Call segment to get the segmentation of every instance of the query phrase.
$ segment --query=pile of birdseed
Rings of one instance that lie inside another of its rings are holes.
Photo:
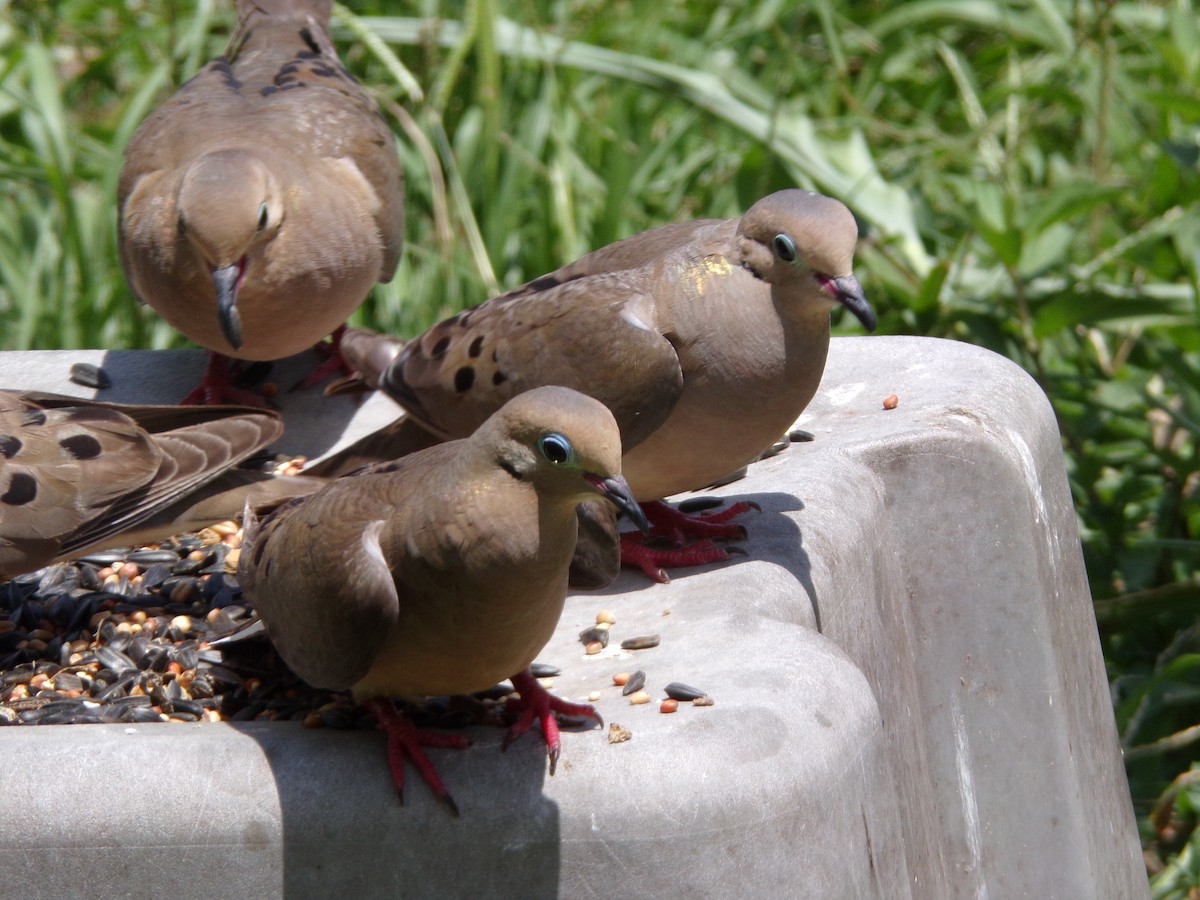
[[[21,576],[0,585],[0,725],[279,720],[299,720],[311,727],[375,727],[370,716],[355,706],[347,693],[310,688],[287,668],[264,635],[237,640],[258,618],[234,578],[242,535],[236,523],[227,522],[145,547],[107,550]],[[501,700],[512,688],[500,687],[473,697],[429,700],[401,707],[420,727],[458,727],[481,722],[503,725]]]

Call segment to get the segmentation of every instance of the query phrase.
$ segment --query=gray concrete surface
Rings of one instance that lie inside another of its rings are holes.
[[[711,493],[755,500],[763,510],[747,519],[749,557],[677,575],[671,585],[650,585],[632,572],[604,591],[573,596],[543,660],[564,669],[552,689],[577,700],[598,689],[600,713],[634,732],[630,742],[611,746],[600,729],[567,732],[557,775],[549,779],[539,741],[527,736],[502,754],[500,730],[474,729],[469,751],[431,751],[464,814],[456,821],[413,779],[402,808],[391,793],[380,735],[305,730],[285,724],[43,727],[0,729],[4,896],[257,897],[395,896],[630,897],[1137,897],[1147,892],[1055,423],[1047,402],[1032,380],[1007,360],[965,345],[925,338],[836,338],[821,391],[799,423],[817,438],[751,467],[748,477]],[[98,354],[116,379],[112,400],[176,399],[200,370],[198,354]],[[314,455],[335,448],[329,418],[359,434],[392,413],[386,401],[324,409],[309,395],[289,396],[284,450]],[[84,392],[64,383],[66,366],[88,354],[0,354],[0,386]],[[716,705],[661,715],[656,700],[669,680],[708,689]],[[575,636],[602,607],[617,614],[611,647],[587,658]],[[644,668],[656,703],[633,708],[610,683],[613,672]],[[635,652],[617,650],[620,638],[661,633],[661,647]],[[894,392],[899,408],[884,412],[881,400]]]

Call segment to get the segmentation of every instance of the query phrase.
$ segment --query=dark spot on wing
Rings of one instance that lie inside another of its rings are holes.
[[[507,381],[507,376],[503,373],[498,371],[493,374],[492,380],[494,385],[498,386]]]
[[[557,286],[561,283],[556,277],[549,275],[545,275],[529,282],[521,292],[524,293],[532,293],[552,288]]]
[[[312,52],[313,56],[320,56],[320,48],[309,29],[305,27],[300,30],[299,35]],[[303,58],[308,58],[305,52],[298,54]]]
[[[263,87],[260,92],[262,96],[268,96],[278,91],[280,89],[277,87],[272,85],[268,85],[270,86]]]
[[[372,474],[387,474],[399,471],[403,464],[401,460],[394,460],[363,467],[362,471],[368,471]],[[356,473],[347,473],[351,475]]]
[[[14,435],[0,435],[0,454],[7,458],[12,458],[20,451],[23,445],[22,441]]]
[[[15,506],[24,505],[34,500],[37,495],[37,484],[33,476],[23,472],[13,473],[8,489],[0,498],[0,503]]]
[[[41,410],[29,410],[22,415],[22,425],[27,427],[30,426],[40,426],[45,424],[47,420],[45,412]]]
[[[435,359],[444,355],[450,343],[450,336],[442,336],[434,345],[430,352],[431,357]]]
[[[468,353],[469,357],[476,358],[481,354],[484,339],[484,335],[479,335],[469,344]]]
[[[475,378],[475,370],[469,366],[465,366],[458,369],[455,374],[454,383],[456,391],[461,393],[467,391],[473,386]]]
[[[91,435],[82,434],[69,437],[59,441],[60,446],[77,459],[83,460],[96,458],[103,451],[100,442]]]
[[[215,58],[209,65],[209,69],[221,75],[223,81],[226,87],[235,92],[241,90],[242,84],[234,74],[230,65],[229,61],[225,56]]]

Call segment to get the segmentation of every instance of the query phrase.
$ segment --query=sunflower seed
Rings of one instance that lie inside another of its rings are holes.
[[[94,389],[106,389],[112,386],[111,378],[104,369],[94,364],[83,362],[78,362],[71,365],[69,372],[69,377],[72,382],[78,385]]]
[[[659,646],[660,642],[660,636],[656,634],[652,635],[633,637],[622,641],[621,648],[627,650],[640,650],[653,648]]]
[[[673,682],[665,686],[664,691],[670,698],[681,701],[693,701],[708,695],[705,692],[683,683]]]

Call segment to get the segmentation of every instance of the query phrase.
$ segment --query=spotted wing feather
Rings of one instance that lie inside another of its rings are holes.
[[[621,429],[624,448],[634,446],[666,419],[682,390],[683,379],[675,347],[660,330],[652,299],[629,273],[615,272],[584,279],[570,280],[543,291],[516,291],[496,298],[438,324],[407,345],[384,375],[382,387],[424,425],[443,437],[465,436],[514,395],[542,385],[565,385],[602,401],[613,413]]]
[[[62,555],[90,547],[147,518],[256,452],[282,433],[282,425],[276,413],[236,408],[162,407],[105,404],[44,394],[0,392],[0,574],[7,576],[35,569]]]

